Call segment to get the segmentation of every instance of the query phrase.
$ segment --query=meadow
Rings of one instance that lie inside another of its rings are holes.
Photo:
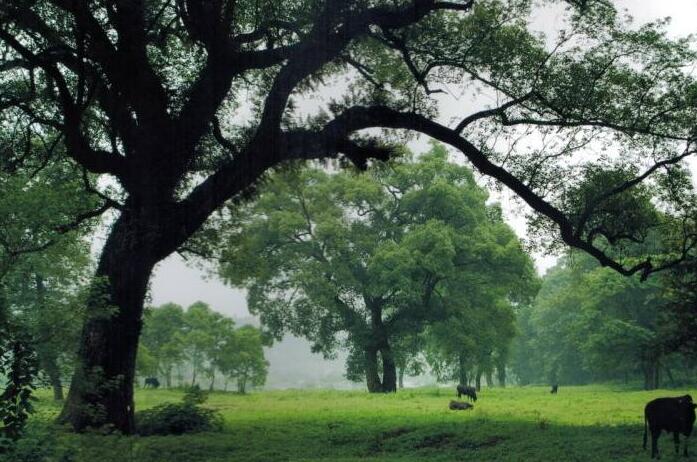
[[[322,461],[352,462],[359,461],[643,461],[650,460],[649,451],[642,451],[643,405],[653,397],[697,394],[696,390],[671,390],[639,391],[609,386],[586,386],[582,387],[561,387],[558,395],[551,395],[547,387],[519,387],[483,389],[473,411],[452,411],[448,409],[449,400],[455,398],[452,388],[405,389],[390,395],[372,395],[360,391],[301,390],[254,392],[246,395],[218,392],[212,393],[206,405],[220,411],[225,418],[223,432],[160,437],[130,437],[92,434],[72,435],[50,424],[60,407],[50,401],[48,393],[40,392],[37,413],[32,419],[30,434],[24,444],[34,446],[32,460],[91,462],[125,462]],[[136,395],[138,410],[181,399],[182,392],[177,390],[141,390]],[[688,459],[674,455],[672,438],[665,435],[659,441],[663,460],[697,460],[697,442],[692,447],[693,455]]]

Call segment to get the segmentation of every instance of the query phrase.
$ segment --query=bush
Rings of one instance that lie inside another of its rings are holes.
[[[217,411],[200,407],[208,397],[197,386],[188,389],[181,403],[172,403],[160,405],[148,410],[136,412],[136,423],[137,433],[142,436],[161,435],[177,435],[188,433],[219,430],[222,426],[222,418]]]
[[[202,390],[198,385],[194,385],[184,389],[184,396],[182,399],[185,404],[198,405],[205,403],[208,398],[208,394]]]

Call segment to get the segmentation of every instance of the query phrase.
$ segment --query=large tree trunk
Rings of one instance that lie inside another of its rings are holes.
[[[395,392],[397,391],[397,378],[396,367],[393,354],[391,348],[386,340],[384,344],[381,348],[380,352],[382,360],[383,369],[382,386],[382,391],[386,393]]]
[[[402,367],[398,369],[398,383],[399,389],[403,389],[404,387],[404,368]]]
[[[378,362],[377,349],[368,346],[365,350],[365,371],[367,388],[370,393],[378,393],[382,391],[382,383],[378,373]]]
[[[366,349],[367,354],[366,359],[367,363],[366,372],[366,376],[368,383],[368,388],[370,392],[397,392],[397,380],[396,365],[393,353],[389,344],[387,329],[382,320],[382,310],[383,306],[381,301],[372,299],[366,296],[364,300],[371,313],[371,335],[370,344]],[[377,373],[377,353],[379,350],[382,363],[383,372],[381,383]]]
[[[481,385],[482,371],[479,369],[478,368],[476,374],[475,383],[476,391],[481,391]]]
[[[157,259],[152,256],[152,240],[159,238],[157,228],[143,219],[136,220],[125,210],[114,225],[104,247],[91,289],[87,305],[87,317],[83,326],[78,351],[78,360],[67,399],[59,419],[79,431],[89,427],[100,427],[107,425],[126,434],[134,432],[134,415],[133,386],[138,340],[141,329],[143,306],[149,279]]]

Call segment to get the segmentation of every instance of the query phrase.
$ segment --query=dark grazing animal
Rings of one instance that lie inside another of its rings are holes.
[[[678,397],[670,397],[654,399],[645,406],[645,425],[643,441],[643,448],[646,449],[647,437],[647,429],[651,431],[652,447],[651,458],[659,457],[657,443],[662,430],[674,433],[675,452],[679,454],[679,433],[685,434],[684,452],[684,456],[688,456],[688,439],[692,432],[695,419],[695,405],[690,394]]]
[[[148,387],[157,389],[158,387],[159,389],[160,384],[159,380],[155,377],[146,377],[144,383],[144,388],[148,388]]]
[[[472,409],[474,406],[471,404],[466,402],[451,400],[449,404],[449,408],[452,410],[465,410]]]
[[[557,394],[558,390],[558,384],[553,384],[550,393],[553,394]]]
[[[467,396],[469,399],[475,402],[477,401],[476,388],[465,385],[459,384],[457,387],[457,395],[459,399],[463,395]]]

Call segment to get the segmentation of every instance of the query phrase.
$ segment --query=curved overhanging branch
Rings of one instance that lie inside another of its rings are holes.
[[[649,258],[630,267],[625,266],[587,239],[583,239],[575,233],[574,226],[565,213],[542,197],[509,171],[495,164],[479,149],[461,136],[458,132],[418,114],[400,112],[387,107],[355,107],[347,110],[328,125],[339,132],[346,134],[362,129],[382,127],[380,128],[402,129],[416,131],[455,148],[462,152],[479,172],[502,183],[515,193],[534,210],[553,221],[559,228],[561,238],[566,244],[584,251],[591,255],[601,264],[627,276],[639,273],[642,279],[646,279],[650,274],[664,268],[670,267],[670,263],[655,267]],[[640,176],[637,181],[642,181],[655,169],[651,169],[648,174]]]
[[[175,248],[183,243],[206,219],[212,212],[221,206],[229,199],[238,197],[250,189],[267,170],[285,161],[336,158],[341,152],[361,169],[370,158],[385,160],[391,157],[393,151],[389,148],[374,142],[360,144],[349,138],[357,131],[373,128],[401,129],[419,132],[461,151],[479,172],[500,182],[516,194],[534,210],[554,222],[558,228],[562,239],[566,244],[584,251],[593,257],[602,265],[610,268],[625,276],[640,274],[642,280],[647,278],[650,274],[673,266],[686,255],[655,267],[649,258],[628,267],[594,244],[592,236],[584,238],[576,229],[571,219],[560,209],[545,199],[508,170],[494,163],[478,148],[459,134],[458,129],[451,129],[417,113],[401,112],[382,106],[350,108],[325,125],[321,131],[299,130],[281,133],[273,144],[256,143],[252,145],[197,187],[189,196],[177,205],[180,226],[167,245]],[[621,192],[645,179],[664,164],[671,164],[683,159],[685,154],[661,163],[617,190]]]

